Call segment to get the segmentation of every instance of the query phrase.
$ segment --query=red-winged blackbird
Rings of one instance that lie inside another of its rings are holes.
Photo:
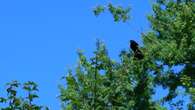
[[[130,40],[130,47],[133,51],[134,53],[134,57],[138,59],[139,59],[139,60],[144,58],[144,56],[141,51],[140,52],[138,45],[139,47],[138,43],[133,40]]]

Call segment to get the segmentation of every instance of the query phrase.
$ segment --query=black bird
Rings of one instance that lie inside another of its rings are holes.
[[[140,52],[138,45],[139,47],[138,43],[133,40],[130,40],[130,47],[133,51],[134,53],[134,57],[140,60],[144,58],[144,56],[141,51]]]

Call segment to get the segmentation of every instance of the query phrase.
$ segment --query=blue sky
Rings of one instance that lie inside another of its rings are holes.
[[[40,93],[39,91],[40,99],[38,100],[41,104],[49,106],[53,110],[60,110],[60,103],[56,97],[60,94],[57,85],[63,82],[59,79],[64,75],[65,75],[68,68],[74,68],[78,60],[76,52],[78,48],[84,50],[86,55],[90,56],[95,48],[96,39],[98,38],[105,42],[108,48],[111,57],[117,59],[120,50],[123,49],[128,48],[128,40],[133,39],[140,43],[141,43],[140,32],[149,31],[149,24],[146,18],[147,15],[152,13],[150,0],[146,1],[140,0],[127,0],[119,1],[115,0],[111,1],[114,4],[125,6],[131,6],[131,20],[127,23],[114,23],[112,16],[108,13],[103,14],[99,17],[95,17],[92,12],[92,10],[96,5],[110,3],[106,0],[85,0],[87,1],[79,0],[10,0],[1,0],[0,3],[0,70],[1,77],[0,84],[0,94],[4,94],[5,83],[14,80],[19,80],[21,83],[29,80],[37,82],[39,85]]]

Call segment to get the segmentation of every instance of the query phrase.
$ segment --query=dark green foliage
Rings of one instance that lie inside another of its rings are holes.
[[[181,99],[174,102],[173,100],[179,95],[190,96],[190,101],[188,102],[188,110],[195,110],[195,13],[195,2],[192,0],[157,0],[153,7],[154,14],[147,17],[151,23],[152,31],[144,34],[142,34],[143,40],[143,46],[139,48],[145,57],[140,60],[134,58],[135,51],[130,49],[122,51],[119,55],[120,59],[119,61],[112,60],[109,56],[105,45],[101,42],[97,40],[97,48],[94,53],[94,56],[88,58],[80,51],[78,51],[79,61],[75,70],[69,70],[67,76],[63,77],[66,83],[65,86],[61,85],[59,87],[60,91],[60,95],[59,97],[62,103],[62,109],[69,110],[167,110],[163,104],[167,102],[172,110],[183,110],[184,102],[185,100]],[[4,103],[6,107],[0,108],[2,110],[40,110],[44,107],[33,103],[34,99],[38,98],[37,92],[38,90],[36,83],[30,81],[23,84],[22,85],[16,81],[7,84],[7,97],[0,97],[0,103]],[[125,22],[129,18],[128,14],[130,10],[129,8],[126,9],[119,6],[118,7],[108,4],[108,6],[97,6],[93,13],[97,16],[101,13],[107,10],[113,15],[114,21],[118,22],[121,21]],[[168,95],[157,101],[152,101],[152,95],[157,94],[154,90],[156,86],[161,86],[164,88],[168,89]],[[19,97],[18,90],[21,85],[27,96],[25,97]],[[173,68],[179,65],[185,68],[176,73]],[[180,86],[185,90],[184,95],[177,91]]]
[[[96,17],[97,16],[99,15],[106,10],[108,10],[113,16],[115,22],[119,22],[120,21],[126,22],[129,18],[129,14],[130,8],[128,7],[129,8],[124,8],[120,6],[113,6],[110,2],[110,4],[107,5],[109,6],[104,6],[100,5],[96,7],[93,11]]]
[[[44,108],[43,106],[39,106],[33,103],[33,100],[38,97],[37,93],[36,93],[38,90],[36,83],[35,83],[31,81],[29,81],[25,83],[22,85],[17,81],[13,81],[9,83],[7,83],[6,87],[7,85],[7,97],[0,97],[0,103],[5,104],[3,105],[8,106],[6,107],[0,108],[2,110],[43,110]],[[23,97],[17,95],[22,93],[18,93],[18,91],[21,86],[22,86],[23,89],[26,93],[27,91],[27,97]],[[47,106],[45,109],[46,110],[48,110]]]
[[[69,110],[96,110],[100,109],[107,110],[111,109],[116,110],[165,110],[162,104],[168,102],[171,108],[175,110],[182,110],[184,100],[179,100],[176,102],[171,101],[179,95],[177,91],[179,86],[185,88],[185,94],[190,96],[191,100],[188,104],[188,109],[193,110],[195,106],[195,54],[195,3],[191,0],[157,0],[153,7],[154,14],[148,17],[148,18],[151,23],[152,31],[142,35],[144,43],[144,46],[140,49],[144,54],[144,60],[137,60],[133,58],[132,51],[122,51],[120,54],[120,61],[116,62],[110,59],[103,44],[98,42],[97,48],[92,58],[88,59],[79,51],[79,63],[75,72],[69,72],[69,75],[66,77],[67,87],[60,86],[61,93],[60,98],[65,105],[64,109]],[[126,21],[126,17],[122,16],[127,14],[129,10],[128,8],[126,12],[124,8],[119,7],[115,7],[111,4],[108,4],[108,9],[113,16],[115,21]],[[164,97],[158,102],[153,102],[151,97],[155,92],[152,90],[159,85],[169,90],[168,95]],[[105,11],[106,7],[99,6],[94,11],[95,15],[99,15],[100,13]],[[180,65],[184,67],[184,69],[176,73],[174,72],[173,67]]]
[[[120,58],[122,59],[118,63],[110,59],[110,58],[104,45],[99,40],[97,43],[97,49],[94,53],[94,56],[88,60],[81,52],[78,53],[79,57],[79,63],[76,69],[75,73],[69,72],[66,78],[67,86],[66,88],[60,86],[61,93],[60,98],[62,102],[66,105],[66,110],[97,110],[101,109],[106,110],[112,109],[113,110],[119,110],[117,109],[124,110],[159,110],[156,108],[159,108],[157,103],[151,101],[151,95],[153,94],[152,85],[152,76],[149,74],[151,66],[150,62],[147,63],[148,59],[144,59],[147,61],[139,61],[135,60],[133,56],[126,56],[131,53],[127,51],[122,52]]]
[[[194,92],[189,91],[195,89],[195,68],[194,64],[195,60],[195,9],[195,3],[191,0],[177,0],[176,2],[172,0],[160,0],[155,4],[153,5],[154,15],[148,17],[152,25],[153,31],[147,34],[143,37],[144,39],[145,48],[148,48],[151,54],[149,55],[157,61],[161,62],[163,66],[168,66],[168,71],[162,71],[157,75],[156,80],[156,84],[161,85],[164,87],[169,89],[169,94],[165,97],[165,101],[170,101],[178,95],[176,91],[178,87],[184,87],[187,94],[191,96],[191,101],[189,104],[189,109],[192,108],[192,105],[195,106],[195,101],[193,100]],[[177,75],[172,69],[174,67],[178,65],[183,65],[184,69],[180,71]]]
[[[93,11],[95,15],[96,16],[97,16],[103,12],[105,11],[105,7],[104,7],[100,5],[101,6],[97,6]]]

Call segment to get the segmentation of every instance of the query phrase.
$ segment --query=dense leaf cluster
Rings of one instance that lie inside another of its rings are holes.
[[[147,34],[143,37],[145,46],[150,52],[150,56],[154,58],[156,62],[161,62],[161,66],[168,66],[167,71],[163,71],[163,67],[159,73],[156,78],[156,83],[166,88],[169,88],[169,93],[167,97],[166,96],[166,101],[170,101],[172,99],[177,96],[176,90],[179,86],[185,88],[187,94],[191,96],[191,103],[189,103],[189,110],[195,109],[194,91],[195,87],[195,13],[195,3],[191,0],[177,0],[176,2],[172,0],[160,0],[155,4],[153,6],[154,14],[148,17],[151,23],[153,31]],[[179,65],[185,67],[178,73],[174,72],[173,68]]]
[[[0,107],[1,110],[43,110],[44,107],[42,106],[37,105],[33,103],[34,99],[38,98],[38,96],[36,92],[38,91],[37,84],[31,81],[29,81],[27,82],[22,85],[17,81],[13,81],[9,83],[7,83],[6,88],[7,93],[7,97],[0,97],[0,103],[6,107]],[[23,93],[18,93],[18,91],[19,87],[23,87],[21,88],[26,92],[24,93],[28,95],[26,97],[22,97],[19,95]],[[46,110],[48,110],[47,106],[45,109]]]
[[[152,87],[152,76],[148,74],[152,71],[148,68],[152,69],[152,65],[146,59],[142,61],[133,60],[134,58],[133,56],[129,56],[130,52],[128,51],[123,51],[120,56],[121,60],[120,63],[114,62],[116,61],[111,60],[107,53],[105,46],[99,40],[97,43],[97,50],[94,52],[94,56],[88,60],[83,54],[84,53],[79,52],[79,63],[76,69],[75,74],[70,71],[66,78],[67,84],[67,88],[60,87],[61,93],[60,99],[64,102],[67,110],[101,110],[99,109],[108,110],[110,109],[115,110],[144,110],[142,109],[151,110],[155,110],[160,107],[156,103],[151,101],[151,96],[153,92]]]
[[[190,99],[187,106],[188,110],[195,110],[195,13],[195,2],[192,0],[156,0],[156,2],[153,6],[153,14],[147,17],[151,24],[152,31],[142,34],[143,43],[144,45],[138,50],[144,54],[144,58],[139,60],[135,58],[135,53],[130,49],[121,51],[119,55],[120,61],[115,61],[111,59],[105,46],[101,41],[97,41],[95,53],[91,58],[87,58],[82,51],[78,51],[79,61],[75,70],[70,70],[65,78],[66,85],[59,85],[60,93],[59,97],[62,103],[62,109],[67,110],[168,110],[164,103],[168,103],[170,107],[168,109],[173,110],[184,110],[184,99],[173,101],[177,96],[181,95],[190,97]],[[0,101],[4,106],[0,108],[2,110],[40,110],[45,108],[35,104],[34,99],[38,98],[37,92],[38,90],[36,83],[30,81],[23,84],[18,83],[16,80],[6,85],[7,97],[0,97]],[[129,18],[128,14],[130,10],[129,8],[116,7],[109,3],[107,7],[99,6],[94,9],[94,14],[97,16],[107,9],[113,16],[116,22],[121,21],[125,22]],[[161,85],[164,89],[168,89],[168,94],[159,101],[153,101],[152,96],[156,93],[155,88]],[[27,95],[26,97],[20,97],[21,93],[17,92],[20,86],[23,89]],[[181,66],[184,68],[176,72],[174,70],[176,66]],[[177,89],[181,86],[185,92],[181,94]]]
[[[92,58],[88,59],[81,53],[79,51],[79,64],[74,72],[70,71],[66,78],[67,84],[65,88],[62,86],[60,87],[61,93],[60,99],[64,104],[66,110],[97,110],[101,109],[108,110],[164,110],[163,103],[168,102],[171,109],[180,110],[184,109],[183,104],[185,100],[179,100],[176,102],[171,101],[179,95],[190,96],[190,101],[188,104],[188,110],[195,110],[195,13],[195,3],[191,0],[157,0],[153,7],[154,14],[147,17],[151,23],[152,31],[144,34],[142,34],[144,44],[141,50],[145,56],[143,60],[136,60],[131,50],[121,52],[120,57],[120,61],[114,62],[108,55],[104,44],[98,42],[97,48]],[[161,86],[166,89],[168,89],[168,95],[164,97],[159,102],[155,102],[150,98],[155,92],[154,90],[156,86]],[[113,7],[112,5],[108,5],[110,12],[113,14],[115,21],[121,21],[116,18],[118,8]],[[105,10],[105,7],[99,6],[94,11],[95,15],[98,15]],[[176,73],[173,69],[177,66],[183,66],[182,70]],[[178,94],[178,88],[181,87],[185,90],[185,94]],[[120,12],[125,14],[125,10]],[[120,13],[118,17],[120,18]]]

